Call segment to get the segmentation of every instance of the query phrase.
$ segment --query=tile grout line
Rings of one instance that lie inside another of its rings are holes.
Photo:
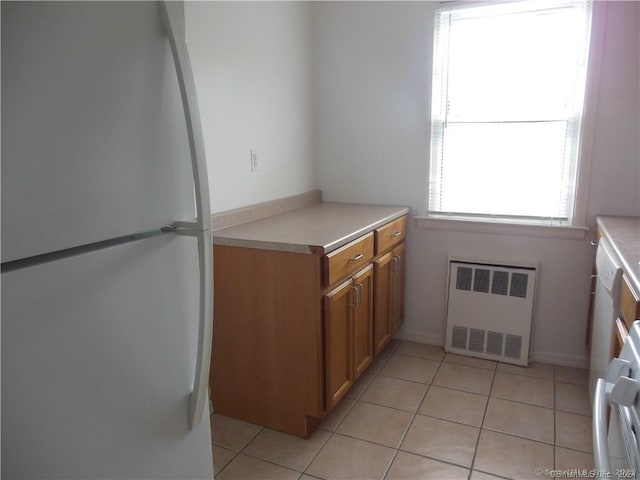
[[[478,433],[478,436],[471,461],[469,472],[468,480],[470,480],[474,467],[478,451],[478,449],[485,421],[490,399],[496,376],[497,368],[497,364],[495,370],[494,370],[489,391],[487,395],[487,399],[484,410],[482,419]]]
[[[312,475],[307,473],[307,471],[322,451],[327,444],[333,437],[335,433],[336,432],[329,432],[330,434],[325,441],[321,446],[313,457],[305,467],[301,473],[300,479],[303,475],[307,475],[314,476]]]
[[[416,410],[413,414],[412,418],[404,432],[399,441],[392,457],[383,474],[382,478],[386,479],[387,476],[400,451],[403,451],[401,447],[407,435],[414,423],[420,409],[433,383],[432,383],[441,367],[444,359],[444,355],[440,361],[436,370],[429,384],[427,384],[427,388],[418,405]],[[397,352],[397,346],[396,349]]]
[[[508,433],[484,427],[491,398],[499,399],[524,405],[553,410],[553,442],[550,446],[553,450],[553,468],[556,468],[557,430],[557,383],[585,387],[568,381],[556,382],[557,366],[552,364],[552,384],[553,399],[552,408],[524,401],[491,396],[501,363],[497,361],[492,369],[469,364],[447,361],[446,351],[438,360],[420,355],[409,355],[399,351],[403,341],[398,341],[388,351],[386,357],[375,372],[371,371],[371,378],[356,398],[351,397],[352,404],[336,424],[333,430],[320,429],[328,433],[327,437],[301,472],[287,466],[246,453],[249,446],[266,430],[262,426],[238,452],[223,445],[218,445],[212,441],[212,445],[232,451],[233,455],[216,475],[221,474],[241,454],[299,474],[298,479],[305,475],[312,475],[306,472],[333,437],[337,435],[394,450],[381,478],[386,478],[400,451],[460,468],[468,468],[469,472],[467,478],[469,480],[474,470],[474,465],[477,458],[480,438],[483,431],[490,431],[513,437],[548,445],[549,443],[513,433]],[[478,428],[478,435],[469,467],[448,461],[409,451],[401,448],[418,415],[456,424]],[[395,447],[343,433],[337,432],[359,402],[411,414],[411,418]],[[419,412],[429,392],[433,386],[447,390],[482,396],[486,399],[480,427]],[[401,381],[423,385],[427,388],[419,401],[416,411],[412,411],[368,401],[363,399],[364,394],[378,378],[392,378]],[[438,386],[433,383],[445,363],[458,366],[493,371],[488,394],[484,395],[479,393],[448,386]],[[428,383],[382,373],[383,369],[388,365],[394,355],[427,360],[439,363]],[[510,372],[499,372],[516,376],[548,381],[548,378],[539,377]],[[568,410],[566,413],[588,418],[590,416]],[[562,447],[580,453],[590,453],[574,448]]]
[[[320,454],[329,441],[336,435],[343,435],[337,432],[338,429],[360,400],[364,393],[375,379],[378,374],[386,364],[397,349],[397,344],[394,352],[390,352],[386,360],[382,364],[377,372],[373,372],[372,378],[365,388],[356,399],[351,399],[355,402],[351,406],[345,413],[345,414],[335,426],[334,431],[328,431],[330,434],[327,439],[313,457],[301,474],[300,478],[306,474],[312,476],[306,472]],[[350,397],[344,397],[342,400]],[[356,437],[348,437],[352,439]],[[362,439],[356,439],[362,441]]]
[[[261,426],[259,430],[257,432],[240,450],[236,451],[234,455],[225,465],[218,473],[218,475],[224,471],[250,444],[264,431],[265,427]],[[250,455],[247,455],[253,458],[257,458]],[[222,445],[217,445],[220,446]],[[227,447],[222,447],[225,448]],[[214,475],[215,477],[215,472]]]
[[[553,468],[556,469],[557,467],[556,448],[557,450],[557,420],[556,422],[557,414],[556,386],[556,368],[554,365],[553,370],[553,405],[554,407],[553,422]]]

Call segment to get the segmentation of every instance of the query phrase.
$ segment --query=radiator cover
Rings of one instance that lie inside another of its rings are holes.
[[[532,266],[493,264],[465,261],[449,260],[449,273],[448,302],[445,348],[447,352],[527,366],[529,359],[532,319],[537,268]]]

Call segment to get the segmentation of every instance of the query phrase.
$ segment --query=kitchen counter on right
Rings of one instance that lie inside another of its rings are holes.
[[[625,274],[629,280],[637,295],[640,296],[640,217],[606,216],[597,216],[596,221],[598,228],[602,233],[610,242],[621,262]]]

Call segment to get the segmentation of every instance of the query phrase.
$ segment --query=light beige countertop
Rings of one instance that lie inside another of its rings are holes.
[[[213,233],[214,245],[223,245],[306,253],[320,252],[327,253],[409,212],[408,207],[324,202],[242,224],[218,230]]]
[[[598,216],[596,220],[598,226],[604,235],[607,237],[620,260],[625,274],[631,283],[637,294],[640,294],[640,218],[636,217],[602,216]]]

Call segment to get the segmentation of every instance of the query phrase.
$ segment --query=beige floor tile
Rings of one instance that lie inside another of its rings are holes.
[[[358,400],[376,375],[366,370],[351,387],[347,393],[345,394],[345,398],[349,398],[354,400]]]
[[[424,344],[411,342],[401,342],[398,346],[395,353],[439,361],[443,358],[445,354],[442,348],[438,346]]]
[[[262,480],[266,479],[277,480],[294,480],[299,478],[300,473],[295,471],[266,462],[243,454],[239,454],[216,476],[216,480]]]
[[[554,453],[552,445],[494,432],[482,430],[474,463],[473,469],[513,479],[541,479],[541,473],[546,469],[553,469],[554,461]],[[536,475],[536,469],[543,469],[538,471]]]
[[[487,396],[456,390],[444,388],[432,385],[429,389],[421,406],[418,412],[421,414],[431,416],[479,427],[481,426],[488,398]]]
[[[432,383],[438,386],[456,389],[484,395],[488,395],[490,390],[494,372],[489,370],[448,363],[443,363]]]
[[[360,401],[364,401],[390,407],[415,413],[419,407],[423,399],[428,387],[427,385],[389,377],[377,376],[371,383],[362,396]]]
[[[301,472],[304,471],[329,438],[331,433],[327,431],[319,429],[314,432],[309,439],[304,439],[269,429],[264,429],[243,451],[245,454]]]
[[[395,339],[392,338],[387,344],[381,353],[387,353],[391,354],[395,353],[397,349],[400,344],[405,343],[401,340]]]
[[[553,444],[554,440],[554,411],[547,408],[490,397],[483,425],[483,428],[509,434],[515,435],[529,439]]]
[[[391,357],[392,353],[386,351],[386,347],[374,360],[371,364],[367,369],[367,372],[375,374],[379,372],[384,366],[389,359]]]
[[[554,408],[554,385],[552,381],[537,378],[500,372],[496,373],[490,396],[500,398],[528,403],[549,408]]]
[[[451,480],[467,480],[469,471],[466,469],[420,456],[400,451],[399,451],[391,466],[384,480],[414,480],[418,479],[425,480],[440,480],[444,479]]]
[[[555,383],[555,407],[557,410],[589,416],[591,415],[591,405],[588,387],[584,386],[564,383]]]
[[[322,478],[341,479],[382,479],[393,457],[394,449],[337,434],[334,434],[325,445],[309,467],[305,473]]]
[[[496,370],[497,362],[490,360],[477,358],[454,354],[449,353],[444,357],[444,362],[473,367],[486,369],[491,370]]]
[[[497,371],[502,372],[538,378],[554,381],[554,366],[550,364],[531,362],[528,367],[523,367],[515,365],[503,363],[498,363]]]
[[[588,370],[570,367],[555,366],[555,382],[569,383],[577,385],[588,386]]]
[[[398,354],[394,354],[388,361],[378,374],[393,377],[423,383],[429,384],[435,375],[441,363],[432,360]]]
[[[214,474],[217,475],[231,460],[237,453],[233,451],[216,445],[212,445],[213,462],[214,470]]]
[[[348,398],[343,398],[333,410],[324,419],[319,426],[319,428],[330,431],[334,431],[347,415],[351,408],[355,405],[356,401]]]
[[[398,447],[413,418],[413,414],[395,409],[365,402],[358,402],[351,410],[347,416],[337,429],[337,432],[345,435],[395,448]]]
[[[592,421],[591,417],[564,412],[556,411],[556,445],[585,452],[592,452]]]
[[[417,415],[414,420],[401,446],[402,450],[467,467],[471,466],[479,431],[477,428],[430,417]]]
[[[470,480],[502,480],[503,478],[504,477],[499,477],[482,472],[475,470],[471,472]]]
[[[593,455],[590,453],[581,452],[560,447],[555,447],[556,469],[560,470],[581,469],[585,469],[589,470],[594,469],[594,462]]]
[[[261,431],[263,427],[229,417],[213,414],[211,418],[212,442],[217,445],[236,451],[240,451]]]

